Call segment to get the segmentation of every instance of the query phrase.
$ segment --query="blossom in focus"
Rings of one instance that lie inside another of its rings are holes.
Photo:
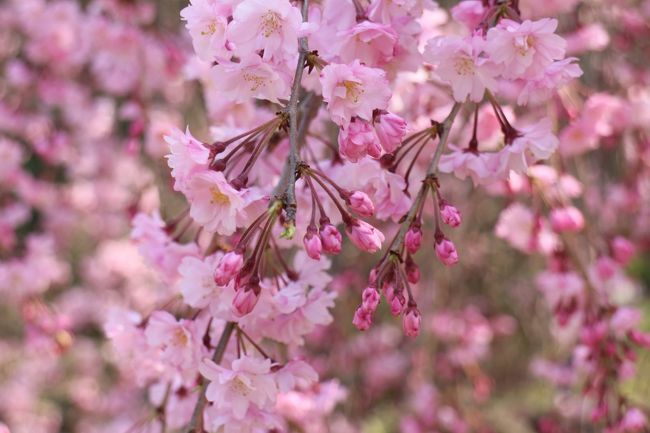
[[[562,59],[565,55],[566,41],[554,33],[558,24],[558,20],[547,18],[535,21],[527,20],[520,23],[508,19],[504,19],[488,31],[485,50],[493,61],[503,67],[502,73],[505,77],[514,78],[534,78],[543,72],[553,61]]]
[[[214,171],[204,171],[192,177],[188,185],[188,198],[190,202],[190,216],[207,230],[211,232],[216,232],[226,235],[231,234],[236,230],[237,220],[244,211],[245,202],[241,192],[234,189],[225,179],[223,173]]]
[[[425,60],[436,66],[435,72],[442,80],[451,85],[454,99],[459,102],[464,102],[468,99],[474,102],[480,102],[483,98],[486,89],[494,92],[497,87],[496,76],[499,71],[488,57],[484,55],[484,41],[480,37],[464,38],[453,36],[440,36],[429,41],[425,50]]]
[[[374,110],[386,110],[391,93],[384,71],[362,65],[358,59],[350,64],[329,64],[322,69],[320,78],[322,89],[323,99],[327,102],[328,110],[333,121],[343,127],[347,127],[354,115],[370,123]]]

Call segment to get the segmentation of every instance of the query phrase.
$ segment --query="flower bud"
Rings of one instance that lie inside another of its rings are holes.
[[[421,316],[416,306],[412,306],[410,305],[407,309],[403,317],[403,329],[406,336],[410,337],[414,337],[418,335],[420,330],[421,320]]]
[[[311,224],[307,229],[306,233],[303,239],[303,244],[306,252],[309,257],[315,260],[320,260],[321,254],[323,248],[321,239],[318,235],[316,227]]]
[[[219,286],[226,286],[239,272],[243,265],[244,259],[243,254],[235,251],[232,251],[227,253],[222,257],[217,266],[214,273],[214,281]]]
[[[380,231],[371,225],[363,221],[355,219],[346,226],[346,231],[351,240],[359,249],[370,253],[374,253],[381,249],[384,236]]]
[[[357,118],[349,124],[347,128],[340,128],[338,139],[339,147],[339,153],[345,158],[352,162],[356,162],[368,154],[373,154],[373,156],[378,158],[380,155],[375,156],[379,148],[379,141],[375,132],[370,123],[366,121]]]
[[[641,432],[646,428],[647,424],[647,419],[643,412],[637,408],[629,408],[621,420],[620,425],[621,431],[628,432]]]
[[[380,296],[376,288],[370,286],[365,288],[362,294],[362,307],[367,310],[374,312],[376,309],[380,301]]]
[[[420,249],[423,235],[419,222],[418,224],[414,224],[410,227],[405,236],[405,245],[407,250],[410,254],[414,254]]]
[[[354,317],[352,322],[360,331],[364,331],[368,329],[372,323],[372,312],[368,311],[362,306],[355,311]]]
[[[584,226],[584,218],[580,210],[572,206],[568,206],[566,207],[553,209],[550,214],[550,220],[553,230],[557,232],[575,232],[581,230]]]
[[[626,265],[631,260],[635,253],[635,248],[634,244],[627,239],[621,236],[617,236],[612,240],[611,245],[612,254],[615,260],[622,264],[622,265]]]
[[[418,265],[415,263],[410,255],[408,255],[405,264],[405,269],[408,282],[412,284],[416,284],[419,282],[421,274]]]
[[[233,305],[235,314],[239,316],[243,316],[250,313],[253,310],[259,299],[259,295],[261,292],[259,285],[252,286],[250,285],[240,290],[238,290],[233,300]]]
[[[460,212],[458,209],[444,200],[440,200],[440,212],[442,220],[444,223],[452,227],[458,227],[461,223],[462,220]]]
[[[397,316],[401,314],[404,308],[406,301],[403,294],[397,291],[392,298],[390,304],[390,310],[392,315]]]
[[[342,244],[342,236],[340,232],[331,224],[328,223],[321,225],[319,233],[322,245],[324,251],[331,254],[338,254],[341,252]]]
[[[370,217],[374,215],[375,210],[374,205],[371,200],[367,194],[361,191],[355,191],[348,197],[348,203],[351,209],[356,213],[361,216],[366,217]]]
[[[445,236],[441,234],[436,236],[436,242],[435,247],[436,253],[441,262],[446,265],[453,265],[459,262],[458,254],[454,245],[451,241],[444,237]]]
[[[406,133],[407,128],[407,124],[405,120],[395,114],[388,112],[386,112],[379,115],[374,125],[378,139],[385,152],[392,153],[399,147]]]

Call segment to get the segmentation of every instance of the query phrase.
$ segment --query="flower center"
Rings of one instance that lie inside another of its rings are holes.
[[[235,392],[244,396],[248,396],[250,392],[250,388],[240,379],[237,376],[236,378],[232,380],[230,385],[232,390]]]
[[[172,340],[174,345],[176,346],[180,346],[185,347],[188,343],[188,338],[186,334],[182,328],[177,328],[173,333]]]
[[[221,192],[217,186],[214,186],[210,188],[211,200],[211,204],[227,205],[230,204],[230,198],[225,194]]]
[[[271,11],[267,11],[262,17],[261,30],[262,34],[267,38],[276,33],[281,29],[282,25],[281,19],[280,15],[276,12]]]
[[[253,74],[254,73],[248,72],[244,72],[243,75],[244,80],[250,83],[251,87],[250,86],[250,91],[253,92],[257,91],[259,88],[265,86],[266,82],[265,78],[261,76]]]
[[[201,280],[201,284],[203,288],[212,290],[214,286],[214,280],[212,276],[208,275],[205,275]]]
[[[363,88],[362,88],[360,83],[346,80],[342,83],[346,90],[346,99],[350,100],[356,103],[358,102],[360,97],[364,92]]]
[[[217,26],[216,22],[212,21],[206,26],[205,30],[201,31],[201,35],[206,36],[215,34],[217,30]]]
[[[459,75],[473,75],[475,71],[475,66],[473,61],[471,58],[464,56],[460,57],[457,57],[454,62],[454,67],[456,71]]]
[[[519,55],[523,56],[527,55],[529,50],[534,47],[535,39],[533,35],[524,36],[516,37],[514,41],[515,48]]]

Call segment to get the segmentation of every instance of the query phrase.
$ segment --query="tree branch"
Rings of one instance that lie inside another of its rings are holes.
[[[456,117],[462,106],[461,103],[456,102],[443,122],[437,127],[442,129],[438,131],[439,139],[439,143],[435,150],[426,172],[426,177],[435,176],[437,173],[439,161],[447,144],[451,128]],[[408,229],[415,218],[420,205],[420,200],[425,200],[429,185],[424,181],[411,207],[395,239],[388,249],[392,250],[397,245],[401,244]]]
[[[305,61],[308,50],[307,38],[302,36],[299,40],[299,54],[287,110],[289,117],[289,127],[290,151],[287,163],[287,179],[284,192],[281,195],[287,219],[287,223],[290,225],[294,224],[297,207],[295,193],[296,171],[299,158],[299,144],[300,140],[298,128],[298,102]],[[302,14],[303,22],[307,22],[308,14],[309,0],[303,0],[302,7]]]
[[[187,433],[201,433],[204,431],[203,426],[203,411],[206,402],[205,393],[207,385],[207,381],[202,378],[199,390],[199,397],[187,429]],[[212,358],[215,363],[220,364],[235,326],[235,322],[227,322],[222,333]]]

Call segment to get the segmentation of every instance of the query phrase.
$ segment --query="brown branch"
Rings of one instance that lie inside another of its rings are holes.
[[[286,214],[288,227],[294,224],[297,207],[295,193],[296,171],[299,159],[299,149],[300,137],[298,127],[298,102],[305,62],[308,51],[307,37],[301,37],[299,40],[299,54],[292,86],[290,98],[287,108],[287,112],[289,116],[289,128],[290,150],[285,171],[279,185],[284,185],[284,190],[278,198],[282,200]],[[302,14],[303,22],[307,22],[308,14],[309,0],[303,0],[302,7]],[[284,175],[286,172],[286,181],[284,181]]]
[[[205,379],[201,379],[201,384],[199,388],[199,397],[190,421],[187,428],[187,433],[203,433],[203,410],[206,404],[205,391],[207,386],[207,382]],[[214,353],[211,360],[218,364],[221,362],[231,336],[236,324],[233,322],[227,322],[222,333]]]

